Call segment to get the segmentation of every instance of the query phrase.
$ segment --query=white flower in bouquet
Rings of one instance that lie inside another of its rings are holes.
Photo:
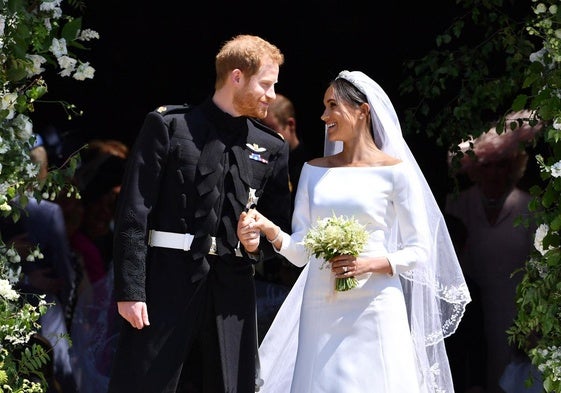
[[[340,255],[347,255],[358,256],[363,249],[368,240],[369,234],[365,227],[358,222],[354,217],[336,216],[334,213],[333,216],[324,218],[317,221],[316,225],[311,228],[303,239],[303,243],[311,255],[324,259],[323,268],[326,262],[334,257]],[[345,291],[356,287],[358,283],[355,277],[348,277],[346,278],[337,278],[335,284],[336,291]]]

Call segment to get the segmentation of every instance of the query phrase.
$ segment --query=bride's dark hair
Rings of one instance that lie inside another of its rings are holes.
[[[350,82],[345,79],[341,78],[337,78],[330,83],[333,88],[334,94],[337,99],[345,102],[349,104],[357,107],[363,104],[368,102],[366,95],[362,92]]]

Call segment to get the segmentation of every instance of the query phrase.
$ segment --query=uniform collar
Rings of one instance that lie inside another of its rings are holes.
[[[213,101],[211,97],[209,97],[201,105],[202,109],[205,114],[216,126],[220,135],[229,134],[237,134],[243,131],[247,131],[247,126],[248,118],[245,116],[234,117],[220,109]]]

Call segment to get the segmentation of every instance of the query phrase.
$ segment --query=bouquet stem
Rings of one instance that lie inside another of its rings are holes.
[[[335,285],[335,290],[338,291],[346,291],[354,288],[358,286],[358,282],[355,277],[349,277],[345,278],[336,278]]]

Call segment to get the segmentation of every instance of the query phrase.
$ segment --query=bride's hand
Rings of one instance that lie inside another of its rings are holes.
[[[336,277],[349,277],[356,276],[367,273],[371,273],[392,274],[392,269],[388,259],[385,257],[357,257],[350,255],[341,255],[335,257],[330,260],[332,272],[338,276]]]
[[[357,275],[363,274],[365,272],[360,272],[358,259],[354,256],[350,255],[341,255],[334,257],[329,261],[331,264],[331,271],[338,277],[351,277]]]
[[[253,218],[254,222],[253,224],[254,228],[258,228],[268,241],[272,243],[277,250],[280,250],[282,243],[281,228],[267,218],[255,209],[249,209],[248,214]]]

